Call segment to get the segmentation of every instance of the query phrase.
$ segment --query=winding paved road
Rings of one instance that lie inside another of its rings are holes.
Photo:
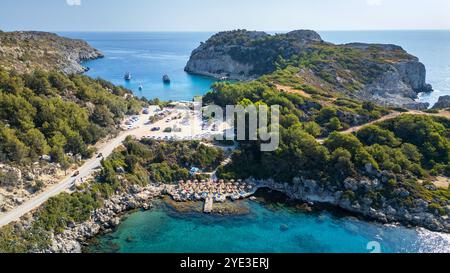
[[[59,194],[66,190],[70,189],[74,184],[75,180],[88,177],[98,168],[100,167],[102,158],[95,158],[95,157],[86,161],[77,171],[79,171],[79,175],[75,177],[67,176],[57,184],[52,186],[28,200],[21,205],[15,208],[10,211],[0,215],[0,227],[7,225],[12,222],[19,220],[21,217],[37,208],[50,198]],[[116,137],[98,145],[98,153],[101,153],[105,157],[109,156],[126,138],[126,137],[131,135],[136,136],[143,135],[145,131],[149,131],[148,127],[144,125],[148,120],[151,114],[140,115],[140,119],[136,124],[136,128],[131,130],[122,132]],[[152,108],[150,112],[155,113],[156,108]]]

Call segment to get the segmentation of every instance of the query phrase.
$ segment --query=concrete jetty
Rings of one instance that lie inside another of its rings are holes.
[[[213,198],[209,196],[205,199],[204,208],[204,212],[207,213],[211,213],[213,208]]]

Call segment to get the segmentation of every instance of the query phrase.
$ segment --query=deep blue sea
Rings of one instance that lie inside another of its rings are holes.
[[[297,211],[281,205],[269,208],[258,203],[248,202],[250,214],[242,216],[212,216],[201,214],[176,212],[163,205],[150,211],[133,213],[125,220],[114,233],[99,237],[100,244],[91,247],[90,251],[99,252],[260,252],[368,252],[367,244],[372,241],[380,243],[382,252],[450,252],[450,235],[435,233],[420,229],[409,229],[356,220],[348,217],[339,217],[327,212],[309,214]],[[86,74],[93,77],[100,77],[133,90],[136,95],[165,100],[190,100],[196,95],[207,93],[213,80],[202,77],[189,75],[183,70],[192,50],[213,33],[59,33],[65,36],[87,40],[90,44],[104,53],[105,58],[84,63],[91,70]],[[426,65],[428,73],[428,81],[436,89],[434,93],[421,96],[420,100],[435,103],[438,97],[445,94],[450,95],[450,31],[371,31],[369,32],[320,32],[324,39],[334,43],[365,42],[398,44],[417,57]],[[163,85],[162,78],[163,74],[168,74],[173,82],[169,85]],[[129,83],[122,78],[126,72],[130,72],[133,78]],[[280,231],[281,224],[290,227],[287,231]],[[143,91],[138,90],[139,85],[143,85]]]

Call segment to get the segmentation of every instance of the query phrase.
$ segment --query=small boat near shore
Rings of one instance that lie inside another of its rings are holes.
[[[139,86],[138,88],[140,92],[141,91],[143,90],[143,85],[142,84],[140,85]]]
[[[132,78],[132,77],[131,73],[127,72],[124,76],[124,78],[126,81],[130,81]]]
[[[171,82],[171,81],[168,75],[164,75],[163,78],[162,77],[164,83],[166,84],[170,84]]]

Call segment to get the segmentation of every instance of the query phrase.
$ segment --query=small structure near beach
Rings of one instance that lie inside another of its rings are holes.
[[[228,181],[222,180],[215,181],[209,180],[204,180],[200,181],[196,180],[193,181],[189,180],[185,181],[181,180],[178,184],[167,189],[167,194],[171,196],[173,200],[180,202],[189,201],[205,201],[204,212],[212,212],[213,202],[224,202],[228,199],[232,200],[236,200],[248,198],[256,192],[257,188],[256,184],[252,182],[244,182],[241,180],[232,180]]]

